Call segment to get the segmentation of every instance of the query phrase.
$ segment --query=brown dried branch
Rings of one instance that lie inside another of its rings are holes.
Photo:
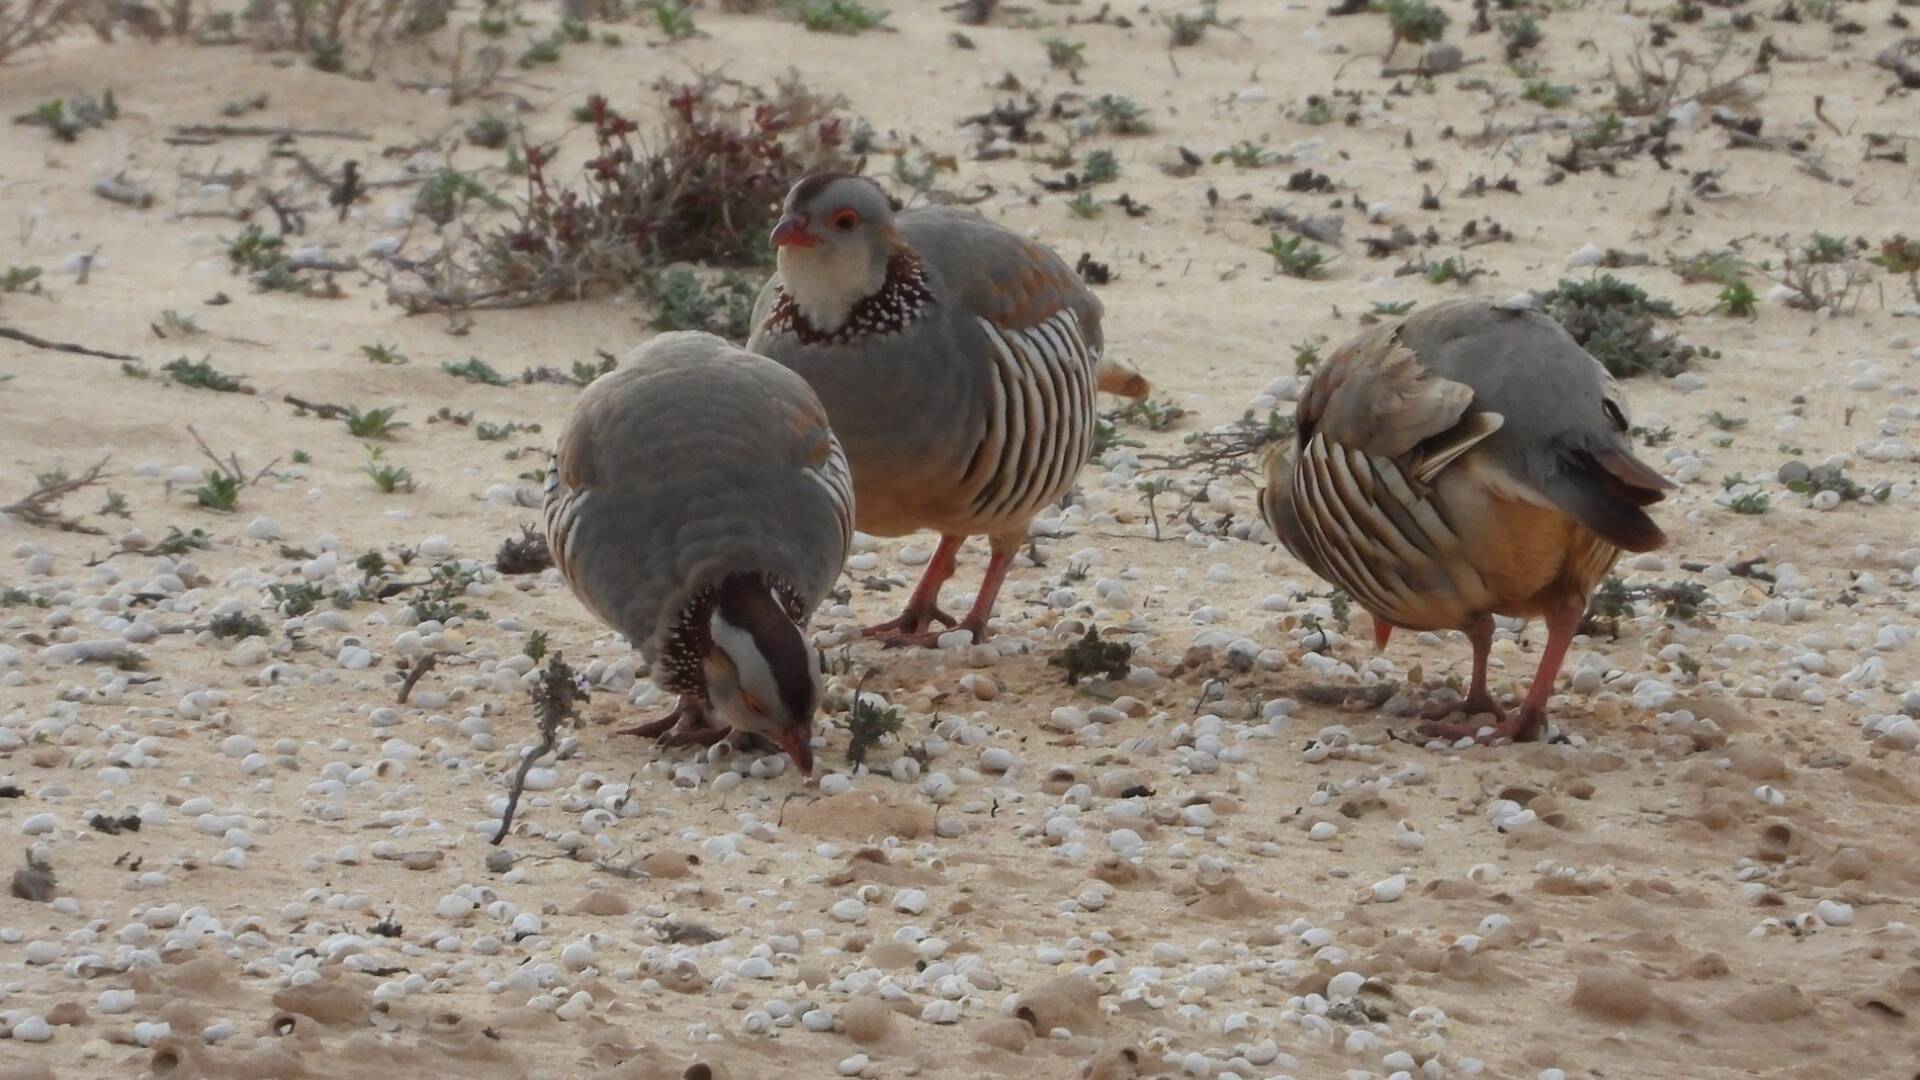
[[[399,691],[397,702],[403,705],[407,703],[412,692],[419,681],[437,665],[437,655],[430,653],[421,658],[408,672]]]
[[[104,535],[103,530],[84,524],[59,512],[59,504],[65,496],[101,482],[109,456],[103,458],[80,476],[45,485],[14,502],[0,507],[0,513],[32,526],[93,535]]]
[[[542,741],[534,750],[523,758],[511,782],[509,800],[498,830],[491,840],[492,845],[499,845],[510,830],[518,802],[523,793],[527,774],[538,760],[554,750],[557,744],[562,723],[578,719],[577,704],[586,699],[586,693],[576,681],[572,669],[564,663],[562,655],[557,652],[552,655],[543,671],[540,684],[533,692],[533,699],[539,711],[539,725]]]

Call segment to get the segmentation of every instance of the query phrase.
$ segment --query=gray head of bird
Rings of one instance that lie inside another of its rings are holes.
[[[814,174],[794,184],[783,204],[783,215],[770,234],[785,289],[808,322],[823,330],[838,329],[858,302],[880,291],[886,282],[889,260],[901,242],[895,226],[893,207],[885,193],[869,179],[843,174]]]
[[[811,642],[766,581],[758,575],[735,575],[722,584],[709,616],[708,628],[713,646],[702,660],[708,695],[716,720],[732,729],[757,735],[783,748],[803,774],[812,774],[812,723],[820,695],[818,654]]]

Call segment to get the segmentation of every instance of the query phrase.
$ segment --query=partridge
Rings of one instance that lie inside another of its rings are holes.
[[[584,606],[635,644],[657,684],[680,695],[670,714],[628,733],[708,744],[732,730],[761,737],[784,749],[803,772],[811,772],[811,725],[818,699],[818,658],[804,627],[841,572],[853,529],[852,487],[846,459],[811,388],[792,372],[704,333],[660,334],[586,389],[568,421],[546,484],[545,525],[555,564]]]
[[[1374,328],[1347,342],[1313,373],[1296,407],[1297,430],[1291,452],[1270,457],[1260,499],[1263,516],[1287,549],[1321,577],[1343,589],[1373,615],[1378,645],[1384,646],[1393,628],[1464,630],[1473,645],[1473,674],[1464,712],[1494,716],[1494,736],[1526,740],[1540,732],[1555,679],[1593,590],[1621,552],[1659,548],[1666,536],[1645,510],[1674,486],[1632,452],[1626,403],[1612,377],[1550,317],[1522,308],[1462,300],[1422,310],[1396,324]],[[1517,716],[1509,716],[1488,690],[1486,671],[1496,615],[1545,618],[1548,634],[1536,675]],[[1431,733],[1452,739],[1481,730],[1471,719],[1464,723],[1428,725]],[[1431,715],[1435,721],[1455,710],[1446,705]]]
[[[1097,389],[1143,398],[1149,389],[1141,374],[1103,356],[1102,305],[1055,253],[977,215],[940,207],[895,212],[883,191],[865,178],[824,174],[807,177],[791,188],[772,236],[778,270],[758,297],[749,347],[802,375],[818,393],[849,455],[861,530],[888,537],[933,528],[942,537],[900,617],[865,630],[894,644],[932,644],[931,623],[956,624],[937,604],[940,587],[954,574],[957,550],[972,534],[989,537],[991,554],[976,600],[958,626],[983,642],[1000,585],[1037,512],[1066,494],[1093,453]]]

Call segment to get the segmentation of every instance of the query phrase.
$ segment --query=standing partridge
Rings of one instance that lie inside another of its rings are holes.
[[[1144,398],[1148,383],[1136,371],[1102,357],[1101,305],[1069,267],[1051,251],[971,213],[929,207],[896,213],[882,190],[864,178],[825,174],[807,177],[791,188],[772,238],[779,268],[758,299],[749,347],[802,375],[817,391],[849,456],[861,529],[885,537],[934,528],[942,538],[900,617],[865,630],[894,644],[933,644],[932,621],[956,625],[937,605],[940,587],[954,573],[956,552],[969,535],[985,534],[992,553],[975,602],[958,626],[984,642],[999,586],[1035,515],[1070,490],[1095,443],[1096,389]]]
[[[555,564],[585,607],[636,645],[658,685],[681,695],[672,713],[627,733],[708,744],[732,730],[761,737],[783,748],[803,772],[811,772],[811,725],[818,699],[818,660],[804,625],[840,574],[852,533],[852,489],[845,458],[813,390],[790,371],[705,333],[660,334],[586,389],[573,409],[547,480],[544,520]]]
[[[1323,578],[1345,590],[1372,614],[1381,647],[1393,628],[1464,630],[1473,645],[1473,674],[1464,712],[1493,715],[1495,736],[1525,740],[1539,734],[1557,674],[1593,589],[1623,550],[1639,552],[1661,547],[1666,537],[1644,510],[1674,486],[1633,454],[1625,402],[1611,376],[1551,318],[1533,311],[1471,300],[1437,305],[1349,340],[1314,373],[1297,405],[1295,446],[1268,461],[1262,515],[1288,550]],[[1488,691],[1486,673],[1496,615],[1545,617],[1548,635],[1535,678],[1517,716],[1509,716]],[[1431,734],[1452,738],[1478,733],[1479,724],[1429,724]]]

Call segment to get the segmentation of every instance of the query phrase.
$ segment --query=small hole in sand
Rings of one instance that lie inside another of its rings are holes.
[[[167,1047],[158,1050],[154,1053],[151,1063],[151,1070],[156,1073],[169,1073],[181,1064],[177,1050],[171,1047]]]

